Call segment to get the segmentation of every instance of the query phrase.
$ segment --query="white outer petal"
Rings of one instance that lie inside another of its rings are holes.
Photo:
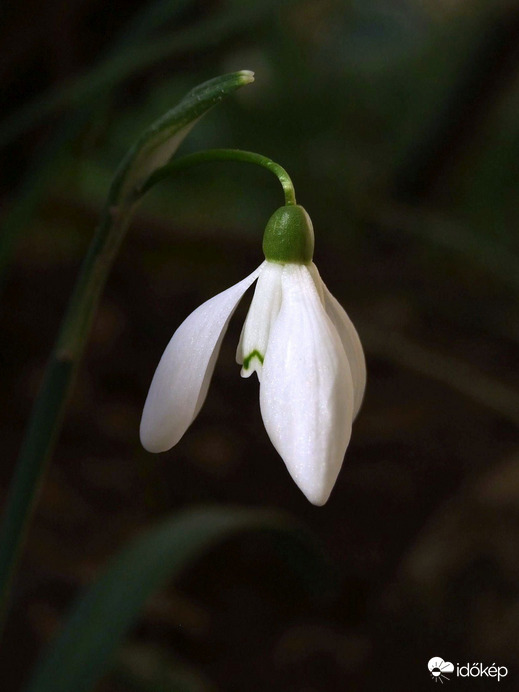
[[[265,261],[262,266],[255,289],[254,295],[242,330],[236,354],[236,359],[239,364],[243,364],[246,358],[256,351],[265,357],[270,329],[279,312],[281,301],[281,281],[283,270],[283,265],[273,262]],[[258,358],[253,357],[247,369],[242,367],[241,373],[242,377],[248,377],[256,370],[259,379],[261,379],[262,364]]]
[[[176,331],[165,350],[154,375],[145,404],[141,421],[140,434],[142,445],[150,452],[166,451],[178,442],[198,413],[205,399],[222,340],[233,312],[244,293],[257,277],[260,267],[250,275],[238,283],[207,301],[190,314]]]
[[[323,295],[324,306],[338,333],[341,340],[349,362],[354,388],[354,407],[353,420],[357,415],[361,407],[366,385],[366,364],[363,349],[357,332],[352,322],[344,309],[322,281],[316,266],[312,263],[310,270],[315,282],[320,285]]]
[[[262,416],[271,441],[283,459],[296,484],[313,504],[322,505],[327,501],[341,467],[351,433],[353,405],[353,388],[348,360],[336,330],[325,311],[309,268],[303,265],[287,264],[284,269],[282,279],[282,301],[280,313],[272,328],[265,358],[260,389],[260,401]]]

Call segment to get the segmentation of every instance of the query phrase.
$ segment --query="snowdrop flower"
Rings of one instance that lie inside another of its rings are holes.
[[[221,344],[232,314],[247,288],[257,279],[254,296],[242,330],[236,356],[244,378],[256,371],[260,384],[260,408],[267,433],[297,485],[312,504],[322,505],[327,501],[336,480],[350,439],[352,423],[361,405],[366,381],[366,371],[363,351],[357,332],[344,310],[326,287],[312,261],[314,238],[311,220],[302,206],[290,205],[278,209],[268,222],[263,241],[265,261],[249,276],[201,305],[180,325],[167,346],[153,378],[143,412],[140,431],[142,444],[150,452],[165,452],[178,442],[199,412],[204,402]]]

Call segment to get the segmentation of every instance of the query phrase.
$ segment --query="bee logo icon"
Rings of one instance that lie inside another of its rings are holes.
[[[454,667],[453,663],[444,661],[441,657],[434,657],[429,660],[427,665],[432,677],[435,682],[441,681],[442,685],[444,680],[448,680],[446,674],[454,672]]]

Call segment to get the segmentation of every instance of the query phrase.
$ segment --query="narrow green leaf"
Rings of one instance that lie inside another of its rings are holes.
[[[45,372],[42,386],[34,405],[10,489],[0,533],[0,624],[5,613],[11,580],[46,467],[59,431],[71,385],[87,339],[94,314],[111,267],[126,233],[138,197],[137,193],[140,182],[169,159],[195,122],[214,105],[238,88],[251,82],[253,78],[251,72],[244,71],[222,76],[204,83],[190,92],[182,102],[149,128],[129,151],[114,178],[102,219],[86,256],[61,326],[59,335]]]
[[[288,565],[298,570],[300,576],[308,580],[307,584],[321,592],[329,586],[330,576],[327,563],[321,550],[301,528],[285,515],[268,511],[241,509],[208,508],[187,511],[160,524],[134,540],[112,560],[106,571],[77,603],[58,638],[37,667],[26,692],[88,692],[107,669],[115,650],[136,619],[147,598],[168,580],[177,576],[199,556],[218,543],[245,532],[262,532],[272,537],[274,545]]]

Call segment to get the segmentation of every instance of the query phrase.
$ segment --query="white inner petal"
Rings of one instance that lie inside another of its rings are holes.
[[[271,327],[279,312],[281,301],[281,279],[283,271],[283,265],[276,263],[265,261],[262,266],[251,305],[242,330],[236,354],[237,363],[242,364],[241,377],[249,377],[255,370],[260,380]]]
[[[335,328],[325,311],[309,268],[303,265],[287,264],[283,270],[281,307],[278,317],[273,324],[264,363],[260,394],[261,411],[269,437],[284,461],[295,482],[313,504],[321,505],[326,502],[338,475],[351,434],[353,406],[353,389],[350,369],[345,352]]]

